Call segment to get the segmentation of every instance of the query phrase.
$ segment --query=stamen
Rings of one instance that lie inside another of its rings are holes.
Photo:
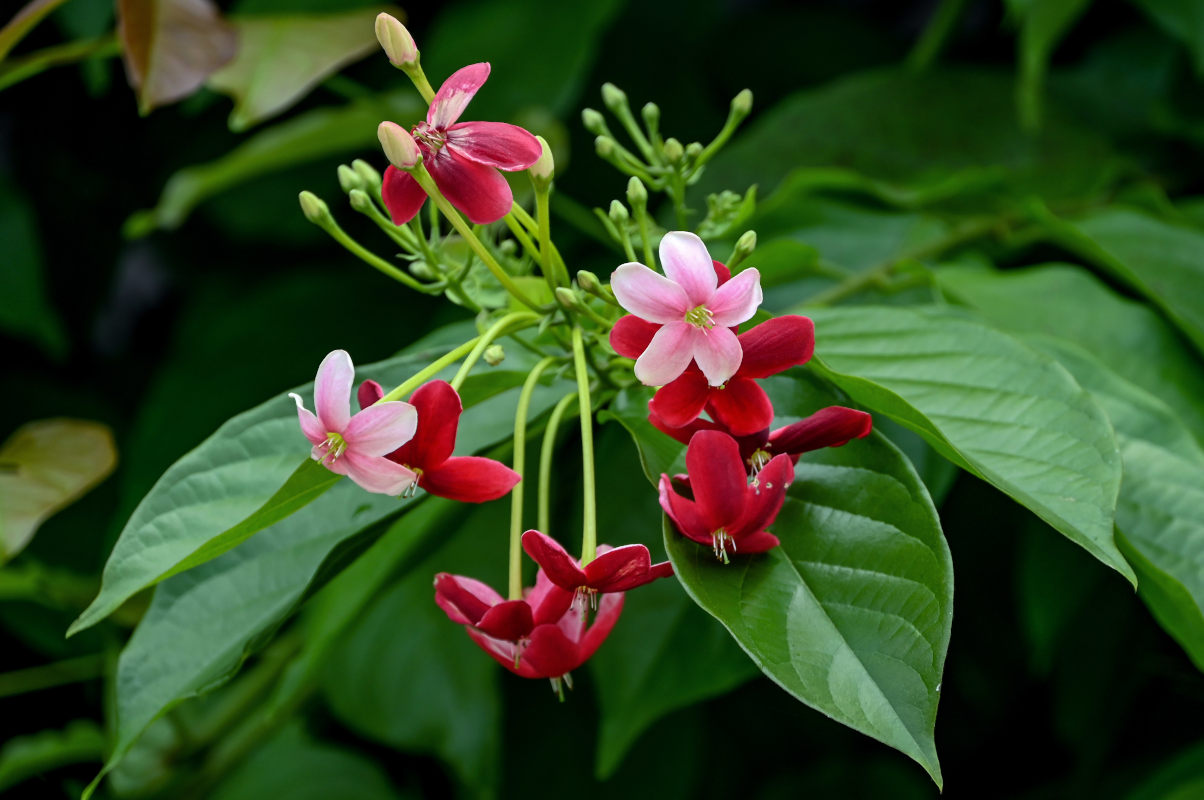
[[[770,453],[764,449],[758,448],[746,461],[750,465],[751,471],[751,476],[755,485],[757,475],[769,462],[772,457]]]
[[[573,603],[573,607],[584,612],[588,596],[588,603],[590,610],[596,611],[598,606],[597,590],[589,586],[581,585],[575,591],[575,595]]]
[[[400,497],[408,499],[415,495],[418,487],[418,482],[424,472],[420,469],[411,467],[408,465],[403,465],[414,473],[415,476],[413,480],[402,492]]]
[[[347,446],[345,441],[341,434],[333,432],[327,432],[327,439],[319,446],[326,451],[319,463],[326,465],[328,460],[330,464],[335,463],[345,450]]]
[[[688,311],[685,315],[685,321],[697,327],[706,331],[714,327],[713,312],[704,305],[700,305]]]
[[[713,533],[713,552],[716,558],[726,564],[730,563],[727,549],[730,544],[732,554],[737,552],[736,542],[733,537],[722,528]]]

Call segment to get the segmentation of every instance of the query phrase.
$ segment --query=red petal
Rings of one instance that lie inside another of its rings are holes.
[[[536,530],[528,530],[523,535],[521,541],[523,549],[539,565],[550,580],[559,587],[569,591],[575,591],[580,587],[590,584],[587,575],[556,540]]]
[[[520,656],[520,664],[524,664],[529,671],[533,673],[532,677],[552,678],[561,676],[580,666],[584,659],[579,657],[580,648],[577,643],[568,637],[557,625],[538,625],[532,632]]]
[[[516,640],[530,633],[534,626],[532,610],[528,603],[522,600],[512,600],[499,603],[488,610],[481,618],[475,627],[492,637],[507,640]]]
[[[765,468],[759,472],[755,489],[750,487],[749,492],[750,496],[744,514],[729,530],[741,551],[747,551],[743,543],[745,539],[762,532],[772,524],[783,504],[787,488],[794,479],[794,466],[788,455],[783,454],[774,457]]]
[[[667,561],[651,565],[649,572],[650,579],[653,580],[672,576],[674,572],[673,566],[671,562]]]
[[[487,61],[466,66],[458,70],[447,78],[432,99],[427,116],[428,124],[437,129],[443,130],[455,123],[476,93],[486,81],[489,76],[491,68]]]
[[[488,166],[508,171],[522,170],[531,166],[542,155],[542,148],[535,136],[521,127],[507,123],[474,121],[452,125],[447,131],[447,145],[469,160]]]
[[[454,622],[460,624],[475,625],[492,606],[503,601],[501,595],[485,584],[474,579],[440,572],[435,579],[436,602]]]
[[[779,546],[780,542],[779,538],[767,531],[764,531],[745,537],[738,542],[738,553],[745,554],[752,554],[765,552]]]
[[[699,417],[712,393],[705,376],[696,368],[691,366],[681,376],[660,388],[649,403],[650,411],[667,425],[676,428],[686,426]]]
[[[787,315],[766,321],[738,336],[744,356],[737,374],[747,378],[764,378],[781,372],[791,367],[805,363],[811,358],[814,348],[814,324],[809,318],[796,315]]]
[[[872,431],[872,417],[867,413],[839,406],[834,406],[821,409],[805,419],[775,431],[768,438],[773,452],[797,454],[827,447],[841,446],[853,438],[863,438]]]
[[[465,629],[474,642],[502,666],[513,673],[522,677],[530,678],[545,677],[537,674],[521,657],[524,647],[512,641],[496,639],[485,634],[474,628],[469,627]]]
[[[674,523],[680,533],[690,539],[707,544],[711,544],[713,528],[709,528],[696,503],[681,496],[673,490],[671,480],[668,475],[662,475],[659,484],[659,500],[661,507]]]
[[[739,518],[743,510],[748,486],[747,475],[737,442],[728,434],[715,431],[700,431],[693,436],[687,449],[686,462],[692,490],[700,512],[711,532],[729,526]]]
[[[412,439],[392,454],[392,459],[416,469],[435,470],[450,457],[454,449],[458,426],[458,421],[463,409],[459,395],[447,382],[436,380],[425,383],[415,391],[409,401],[417,411],[418,424]]]
[[[357,399],[361,410],[371,406],[383,397],[384,393],[380,384],[371,380],[365,380],[360,386],[357,393]]]
[[[713,266],[717,276],[717,286],[721,286],[729,280],[731,279],[731,270],[725,265],[717,260],[713,260]]]
[[[721,388],[711,389],[708,393],[710,403],[708,407],[712,417],[727,428],[735,436],[748,436],[768,428],[774,418],[774,409],[765,391],[753,380],[741,377],[734,377]]]
[[[451,149],[445,147],[440,153],[424,162],[439,189],[449,201],[475,224],[487,224],[499,220],[509,212],[513,201],[512,193],[506,180],[496,169],[468,160]]]
[[[631,313],[618,319],[610,333],[610,344],[619,355],[629,358],[638,358],[648,346],[656,332],[661,326],[655,323],[649,322]]]
[[[703,419],[697,419],[682,427],[676,427],[669,425],[654,412],[650,412],[649,417],[650,423],[663,433],[684,444],[688,444],[693,435],[698,431],[705,430],[725,431],[725,429],[713,422]]]
[[[382,199],[395,225],[402,225],[414,218],[427,198],[425,191],[421,188],[411,175],[391,165],[385,170],[382,188]]]
[[[549,624],[555,624],[564,616],[572,604],[575,597],[575,592],[566,590],[553,583],[542,569],[536,575],[536,585],[527,593],[526,600],[533,610],[536,625]]]
[[[450,458],[438,467],[422,473],[419,478],[419,486],[429,493],[455,501],[477,503],[498,499],[510,491],[522,479],[515,471],[492,459],[468,456]]]
[[[638,544],[631,544],[612,549],[599,555],[583,569],[588,585],[600,592],[622,592],[649,582],[653,579],[648,574],[651,563],[648,547]]]
[[[578,665],[589,659],[607,637],[617,622],[622,610],[625,597],[622,592],[605,594],[600,601],[598,611],[593,622],[580,641],[577,656],[579,660]]]

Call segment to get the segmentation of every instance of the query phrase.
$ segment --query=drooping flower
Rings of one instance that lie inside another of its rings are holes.
[[[756,381],[809,361],[814,349],[814,325],[808,317],[789,315],[769,320],[737,336],[743,355],[740,366],[727,382],[719,386],[712,386],[698,369],[691,366],[679,377],[659,389],[650,404],[650,409],[667,425],[678,429],[693,421],[705,410],[734,435],[741,436],[767,429],[773,421],[774,411],[769,398]],[[610,335],[611,344],[620,355],[635,359],[649,345],[657,327],[634,316],[626,316],[617,321]]]
[[[795,464],[802,453],[829,447],[839,447],[853,439],[868,436],[872,429],[872,416],[866,412],[839,406],[831,406],[822,409],[799,421],[770,432],[767,428],[752,434],[734,436],[747,469],[751,472],[757,472],[776,455],[787,454]],[[652,410],[649,415],[649,421],[662,432],[685,444],[689,443],[696,432],[704,430],[732,433],[724,426],[706,419],[697,419],[681,427],[670,426]]]
[[[793,480],[793,464],[788,455],[780,455],[770,460],[750,483],[737,442],[724,432],[703,430],[694,434],[688,447],[686,461],[692,498],[684,497],[675,490],[670,476],[662,474],[659,487],[661,506],[682,534],[692,540],[711,546],[716,558],[728,564],[730,554],[764,552],[778,545],[780,540],[766,529],[772,524],[784,501],[786,489]]]
[[[762,301],[758,270],[749,268],[719,286],[714,264],[701,239],[691,232],[667,232],[660,244],[660,256],[666,275],[660,275],[641,263],[622,264],[612,274],[611,285],[619,304],[637,317],[659,327],[635,362],[635,376],[646,385],[661,386],[679,377],[694,361],[711,386],[721,386],[740,368],[742,354],[740,343],[731,328],[751,318]]]
[[[517,641],[529,635],[536,625],[556,623],[573,601],[573,593],[563,590],[542,592],[540,596],[517,600],[507,600],[486,584],[469,577],[440,573],[435,577],[436,602],[453,622],[473,627],[494,638]]]
[[[597,557],[583,567],[553,538],[535,530],[527,530],[522,537],[522,545],[527,554],[540,565],[543,572],[557,586],[581,596],[590,595],[592,599],[599,593],[624,592],[674,573],[670,562],[652,564],[649,549],[641,544],[633,544],[612,548],[602,544],[598,548]]]
[[[411,470],[384,457],[411,439],[417,424],[417,413],[411,404],[396,401],[381,403],[350,415],[350,394],[354,376],[354,367],[348,354],[340,349],[327,355],[318,369],[314,390],[315,415],[304,407],[302,398],[293,392],[289,394],[296,402],[301,430],[313,446],[311,456],[334,473],[347,476],[369,492],[398,495],[415,481],[415,475]]]
[[[409,488],[419,487],[432,494],[461,502],[478,503],[496,499],[508,493],[520,479],[518,473],[495,460],[473,456],[452,457],[459,423],[463,408],[459,395],[447,382],[437,380],[428,382],[414,392],[410,400],[417,413],[417,425],[412,438],[402,446],[386,455],[388,459],[407,468],[415,476]],[[383,395],[382,387],[373,380],[362,383],[357,393],[362,408],[372,407]]]
[[[411,132],[423,157],[423,164],[445,197],[475,224],[496,222],[509,212],[513,199],[509,186],[498,170],[515,171],[528,168],[540,157],[542,149],[535,137],[523,128],[508,123],[475,121],[456,123],[467,105],[489,76],[490,66],[487,62],[467,66],[452,74],[442,85],[432,100],[426,119],[418,123]],[[383,199],[395,224],[404,224],[415,216],[425,201],[426,193],[410,174],[391,165],[385,172],[382,191]]]

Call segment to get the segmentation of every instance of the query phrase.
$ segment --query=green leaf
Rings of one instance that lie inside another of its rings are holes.
[[[1116,442],[1105,414],[1059,364],[1016,340],[966,316],[936,310],[877,307],[811,309],[820,343],[814,366],[860,404],[888,416],[924,437],[942,455],[1005,492],[1135,584],[1134,572],[1117,549],[1113,539],[1113,517],[1121,471]]]
[[[383,6],[324,14],[230,18],[239,38],[238,54],[232,61],[209,77],[208,86],[234,98],[235,106],[230,115],[229,126],[232,131],[240,131],[285,111],[331,74],[378,49],[374,31],[374,19],[380,11],[399,13],[394,7]]]
[[[0,328],[34,342],[57,360],[65,355],[68,344],[62,323],[47,299],[43,273],[44,267],[36,220],[32,210],[14,185],[0,178],[0,240],[5,243],[5,259],[0,271],[0,295],[6,299],[0,306]]]
[[[106,744],[104,734],[92,720],[76,720],[61,731],[46,730],[33,734],[10,738],[0,750],[0,790],[5,790],[27,779],[63,766],[79,763],[102,761]]]
[[[4,59],[15,45],[44,18],[67,0],[29,0],[0,31],[0,60]]]
[[[1200,741],[1180,751],[1170,758],[1136,787],[1132,792],[1126,795],[1126,800],[1192,800],[1204,794],[1204,741]]]
[[[1166,32],[1181,41],[1190,51],[1195,63],[1195,70],[1198,75],[1204,76],[1204,6],[1194,0],[1130,0]]]
[[[377,763],[354,751],[312,739],[305,731],[302,723],[296,721],[284,728],[268,742],[257,750],[211,793],[212,800],[262,800],[266,798],[287,798],[291,800],[394,800],[401,796],[392,786],[386,773]]]
[[[233,29],[222,20],[218,8],[209,0],[118,0],[119,18],[118,30],[121,40],[128,81],[137,93],[139,110],[144,116],[156,107],[180,100],[200,88],[210,74],[231,60],[238,49],[238,39]]]
[[[1049,60],[1058,43],[1090,4],[1091,0],[1007,0],[1008,11],[1020,26],[1019,52],[1019,81],[1017,89],[1017,102],[1023,126],[1031,130],[1039,127],[1041,115],[1041,95]]]
[[[706,549],[680,536],[666,519],[665,542],[679,579],[694,601],[723,624],[763,672],[797,699],[836,720],[902,751],[922,765],[940,787],[942,779],[932,734],[952,619],[952,564],[931,498],[906,458],[879,433],[843,446],[807,454],[797,467],[795,480],[773,528],[783,545],[762,555],[738,556],[725,566]],[[815,408],[839,401],[816,383],[802,384]]]
[[[1204,353],[1204,305],[1199,287],[1204,286],[1204,263],[1199,256],[1204,250],[1204,233],[1194,229],[1171,224],[1139,211],[1120,208],[1110,208],[1070,222],[1048,219],[1051,234],[1056,240],[1128,283],[1160,307],[1200,351]]]
[[[938,284],[955,298],[973,306],[996,325],[1018,333],[1042,333],[1076,343],[1129,382],[1141,387],[1173,408],[1182,421],[1204,442],[1204,371],[1172,327],[1146,305],[1121,297],[1081,267],[1063,264],[1051,264],[1004,272],[987,269],[952,267],[936,270]]]
[[[68,505],[102,480],[113,470],[117,459],[112,433],[107,426],[96,422],[68,419],[49,419],[28,423],[17,430],[0,447],[0,565],[12,558],[26,546],[44,520]]]
[[[620,391],[607,409],[599,413],[599,421],[616,420],[631,434],[636,445],[644,475],[655,487],[661,474],[685,473],[684,446],[656,429],[648,420],[648,403],[654,393],[654,389],[635,384]]]

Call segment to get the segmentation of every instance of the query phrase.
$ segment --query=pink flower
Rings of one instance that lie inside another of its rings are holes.
[[[651,411],[670,427],[678,428],[689,424],[705,411],[734,435],[741,436],[767,429],[773,420],[774,410],[766,392],[755,382],[810,360],[814,347],[814,326],[808,317],[788,315],[769,320],[737,336],[742,350],[742,361],[733,376],[721,386],[711,386],[697,367],[689,367],[681,376],[659,389],[650,404]],[[645,350],[657,330],[656,326],[630,315],[618,320],[610,334],[611,344],[620,355],[635,358]]]
[[[572,603],[574,594],[564,590],[554,591],[552,586],[536,597],[532,594],[521,600],[506,600],[488,585],[469,577],[440,573],[435,578],[436,602],[454,623],[470,626],[493,638],[516,641],[528,636],[537,624],[556,623]]]
[[[580,594],[623,592],[673,574],[672,566],[668,561],[653,565],[648,548],[640,543],[613,548],[604,545],[598,546],[598,556],[582,568],[577,560],[572,558],[556,540],[536,530],[529,530],[522,535],[522,546],[529,556],[539,564],[543,571],[554,584],[568,591]]]
[[[447,382],[438,380],[428,382],[415,391],[410,399],[417,412],[418,420],[414,436],[401,447],[387,455],[388,459],[404,466],[414,473],[417,486],[432,494],[461,502],[481,503],[499,498],[509,492],[520,479],[518,473],[495,460],[476,456],[453,457],[459,419],[463,410],[460,396]],[[369,408],[384,395],[379,383],[369,380],[362,383],[357,394],[362,408]]]
[[[770,460],[750,484],[737,441],[720,431],[704,430],[693,434],[687,451],[686,460],[692,499],[675,492],[670,476],[662,474],[659,487],[661,506],[682,534],[692,540],[711,546],[716,558],[729,563],[729,553],[756,553],[770,550],[781,542],[766,529],[773,523],[784,501],[786,489],[794,479],[794,468],[789,456],[779,455]]]
[[[543,150],[535,137],[523,128],[500,122],[456,122],[472,98],[489,77],[489,63],[478,63],[461,68],[447,79],[433,98],[426,118],[411,130],[423,158],[424,165],[445,197],[475,224],[496,222],[508,213],[513,202],[512,193],[505,179],[497,170],[514,171],[529,168],[540,156]],[[385,172],[382,192],[384,201],[395,224],[404,224],[416,216],[427,195],[410,174],[391,166]]]
[[[353,362],[344,350],[336,350],[326,356],[317,373],[314,390],[316,416],[305,408],[301,397],[294,393],[289,394],[296,402],[301,430],[313,446],[311,456],[334,473],[347,476],[367,491],[397,496],[417,479],[412,471],[383,457],[409,440],[414,434],[417,422],[416,410],[409,404],[402,402],[384,402],[363,410],[352,416],[350,412],[350,393],[354,376]]]
[[[632,314],[659,327],[635,363],[635,375],[643,384],[660,387],[679,377],[693,360],[711,386],[721,386],[737,372],[742,360],[742,350],[735,334],[730,328],[751,318],[762,301],[758,270],[749,268],[720,286],[714,265],[701,239],[689,232],[669,232],[662,239],[659,250],[666,277],[639,263],[624,263],[612,273],[611,286],[620,304]]]

